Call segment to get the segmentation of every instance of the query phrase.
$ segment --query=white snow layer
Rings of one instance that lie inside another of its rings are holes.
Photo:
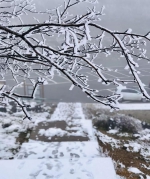
[[[45,142],[29,140],[29,142],[22,145],[21,149],[18,154],[16,158],[21,159],[19,158],[33,159],[52,158],[75,158],[92,157],[92,158],[100,156],[99,150],[99,146],[97,142],[97,141],[78,142]]]
[[[66,122],[71,120],[72,118],[76,119],[75,122],[77,119],[81,120],[79,119],[84,119],[84,115],[82,110],[81,103],[59,103],[55,111],[51,117],[50,121],[51,120],[52,121],[56,121],[56,120],[58,121],[65,120]]]
[[[0,178],[3,179],[34,179],[32,178],[41,179],[51,178],[56,179],[56,178],[63,179],[88,179],[92,178],[97,179],[116,179],[116,175],[113,166],[112,160],[109,158],[89,158],[69,159],[63,158],[65,159],[43,159],[37,160],[39,159],[31,160],[15,160],[7,161],[1,160],[0,163]]]
[[[108,136],[99,131],[98,132],[95,128],[95,133],[97,137],[98,137],[101,142],[105,144],[106,142],[106,144],[110,144],[112,147],[113,148],[119,148],[120,141],[111,137]]]
[[[142,173],[139,169],[134,167],[130,167],[129,169],[128,167],[128,171],[132,172],[133,173],[138,174]]]

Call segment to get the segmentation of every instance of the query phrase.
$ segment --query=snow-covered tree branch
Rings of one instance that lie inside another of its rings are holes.
[[[38,85],[43,85],[53,79],[56,72],[67,77],[72,83],[71,89],[74,85],[80,88],[84,93],[94,100],[112,108],[119,108],[117,106],[120,95],[114,94],[108,96],[104,96],[96,89],[89,84],[89,78],[84,72],[85,69],[95,74],[98,78],[97,84],[109,85],[113,84],[117,87],[122,87],[128,83],[136,83],[145,98],[149,99],[150,98],[144,87],[145,85],[139,77],[140,72],[139,67],[138,60],[143,60],[150,61],[149,55],[146,49],[146,44],[150,43],[150,31],[146,34],[140,34],[132,33],[131,28],[123,32],[113,31],[102,26],[100,22],[104,10],[103,6],[100,11],[97,11],[94,5],[98,1],[86,0],[67,0],[61,6],[51,10],[49,9],[42,12],[37,12],[31,1],[27,0],[0,0],[0,57],[1,61],[0,72],[2,79],[6,79],[6,74],[11,74],[12,78],[14,78],[16,84],[10,90],[6,86],[2,86],[0,94],[2,103],[7,102],[6,98],[13,100],[22,108],[25,114],[25,117],[30,118],[26,110],[26,106],[22,103],[21,98],[33,98]],[[101,59],[111,55],[114,56],[122,57],[122,61],[126,61],[126,65],[125,69],[129,71],[132,75],[132,79],[116,79],[106,77],[105,72],[112,70],[113,69],[104,67],[101,63]],[[27,79],[33,84],[33,91],[31,96],[26,96],[18,94],[13,90],[21,84],[18,78]],[[81,4],[82,3],[91,3],[85,14],[80,15],[76,14],[70,14],[70,9]],[[32,23],[24,23],[24,17],[30,14],[34,14],[36,20]],[[47,18],[42,22],[37,20],[39,14]],[[37,82],[33,78],[33,74],[37,77]],[[91,8],[91,4],[94,6]]]

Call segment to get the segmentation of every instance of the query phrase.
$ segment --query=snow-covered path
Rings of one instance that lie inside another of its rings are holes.
[[[91,120],[86,120],[83,113],[82,109],[82,105],[79,103],[59,103],[52,116],[44,122],[40,122],[33,132],[34,136],[31,132],[30,140],[26,143],[23,143],[19,152],[16,156],[16,158],[27,158],[31,159],[48,158],[66,158],[95,157],[100,156],[99,146],[94,134]],[[62,121],[65,123],[60,123]]]

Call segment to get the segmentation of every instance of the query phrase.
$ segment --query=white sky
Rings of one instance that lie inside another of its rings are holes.
[[[98,10],[104,5],[106,6],[105,11],[104,11],[106,15],[102,18],[101,24],[113,30],[123,30],[123,31],[129,28],[132,28],[134,32],[146,33],[146,32],[150,30],[150,12],[149,14],[150,1],[148,0],[98,0],[100,4],[96,4],[97,11]],[[50,9],[55,7],[58,5],[63,4],[63,0],[34,0],[35,3],[38,9],[44,10],[44,9],[48,8]],[[72,12],[76,13],[80,13],[87,9],[85,8],[92,5],[85,3],[78,6],[76,6],[73,10],[72,8]]]

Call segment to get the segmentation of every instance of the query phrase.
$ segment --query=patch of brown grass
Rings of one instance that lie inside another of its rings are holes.
[[[111,148],[113,147],[109,144],[105,144],[101,142],[98,138],[99,145],[103,148],[103,152],[107,151],[108,155],[109,156],[115,161],[117,165],[116,168],[116,173],[121,176],[123,176],[128,179],[140,179],[140,178],[139,174],[130,173],[128,170],[129,167],[135,167],[139,169],[140,171],[144,173],[143,177],[146,178],[146,175],[150,175],[150,171],[142,166],[142,164],[147,165],[145,166],[149,167],[149,165],[147,161],[146,162],[142,155],[141,156],[139,152],[131,152],[127,151],[124,147],[120,148]],[[122,163],[125,167],[123,168],[121,167],[119,163]],[[122,140],[122,146],[124,142]]]

